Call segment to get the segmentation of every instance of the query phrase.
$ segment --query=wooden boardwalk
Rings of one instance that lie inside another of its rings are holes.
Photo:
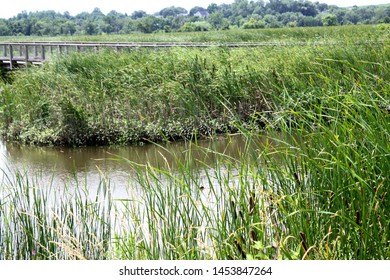
[[[172,44],[160,43],[102,43],[80,42],[0,42],[0,67],[2,67],[10,70],[22,66],[26,67],[33,64],[39,65],[55,56],[62,55],[66,55],[72,52],[77,52],[92,51],[97,52],[101,49],[106,48],[116,49],[114,50],[119,51],[125,48],[156,47],[172,47]],[[181,45],[185,47],[185,44]]]
[[[69,54],[73,52],[81,52],[90,51],[97,52],[102,49],[108,48],[113,49],[118,52],[124,49],[151,48],[169,48],[178,47],[199,48],[203,48],[223,46],[232,48],[233,47],[247,47],[264,46],[270,44],[264,43],[233,43],[227,44],[205,43],[181,42],[145,42],[129,43],[107,42],[103,43],[91,42],[0,42],[0,67],[1,67],[11,70],[20,67],[26,67],[29,65],[39,65],[55,56]]]
[[[106,43],[84,42],[0,42],[0,67],[1,67],[11,70],[22,66],[26,67],[29,65],[39,65],[55,56],[62,55],[66,55],[72,52],[79,52],[92,51],[97,52],[102,49],[109,48],[119,51],[123,49],[136,48],[157,48],[180,47],[209,47],[211,44],[178,43],[148,43],[150,42],[142,43]]]
[[[90,51],[97,52],[102,49],[109,48],[119,51],[123,49],[152,48],[166,48],[179,47],[198,48],[221,47],[235,48],[240,47],[254,47],[277,46],[308,45],[326,45],[339,44],[343,42],[270,42],[248,43],[225,43],[221,44],[215,43],[174,42],[146,42],[128,43],[108,42],[104,43],[90,42],[0,42],[0,67],[11,70],[20,67],[27,67],[30,65],[39,65],[55,56],[62,55],[66,55],[72,52],[81,52]],[[380,43],[382,42],[356,42],[356,44],[365,44]]]

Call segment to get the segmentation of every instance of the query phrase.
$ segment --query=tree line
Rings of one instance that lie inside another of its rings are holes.
[[[246,29],[315,26],[325,26],[355,24],[365,24],[390,23],[390,4],[343,8],[318,2],[312,2],[305,0],[256,0],[252,1],[246,0],[236,0],[231,4],[224,4],[218,5],[213,3],[206,7],[195,6],[189,11],[183,8],[174,6],[165,8],[154,14],[149,14],[141,10],[135,11],[131,14],[121,13],[113,10],[107,14],[102,13],[100,9],[96,7],[91,13],[85,12],[72,16],[69,12],[59,13],[50,10],[46,11],[30,12],[24,11],[9,19],[0,19],[0,36],[44,36],[77,35],[122,34],[128,34],[136,32],[148,33],[159,32],[172,32],[180,31],[184,32],[233,29],[241,28]]]

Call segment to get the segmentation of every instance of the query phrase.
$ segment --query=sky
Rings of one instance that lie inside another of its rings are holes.
[[[195,6],[200,6],[206,8],[211,3],[221,4],[223,3],[230,4],[234,2],[234,0],[0,0],[0,18],[5,18],[7,19],[14,16],[23,11],[32,12],[38,11],[53,10],[62,13],[68,11],[71,15],[75,15],[84,11],[87,12],[92,12],[95,7],[98,7],[105,15],[112,10],[114,10],[118,12],[130,14],[137,10],[141,10],[145,11],[149,14],[153,14],[167,7],[174,6],[186,8],[188,11]],[[356,6],[390,3],[390,0],[313,0],[312,2],[326,3],[343,7],[358,5]]]

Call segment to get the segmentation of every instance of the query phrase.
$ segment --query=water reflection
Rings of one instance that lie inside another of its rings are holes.
[[[5,170],[7,167],[8,160],[9,158],[7,149],[5,145],[0,141],[0,169]]]
[[[0,167],[4,169],[6,166],[10,166],[27,170],[33,173],[37,172],[54,173],[57,175],[67,175],[82,172],[86,173],[95,172],[99,169],[103,172],[130,172],[131,169],[128,161],[140,164],[150,163],[153,165],[162,167],[164,166],[175,167],[175,164],[178,160],[183,162],[187,158],[195,164],[197,162],[203,162],[210,165],[221,155],[226,155],[231,157],[235,157],[244,150],[245,140],[242,136],[236,135],[237,136],[221,137],[211,140],[203,140],[195,142],[177,142],[160,145],[151,144],[147,144],[143,146],[99,147],[66,148],[62,147],[32,147],[0,142],[0,157],[1,163]]]
[[[133,170],[129,161],[138,164],[149,164],[162,168],[169,168],[169,170],[175,170],[178,161],[191,165],[191,170],[201,166],[203,172],[208,172],[204,166],[212,167],[216,160],[228,157],[233,159],[238,157],[244,150],[246,143],[245,137],[238,135],[232,136],[220,137],[209,140],[200,140],[196,142],[176,142],[159,145],[153,144],[147,144],[143,146],[66,148],[62,147],[39,147],[23,146],[10,143],[0,142],[0,168],[6,172],[7,176],[14,176],[13,170],[19,170],[33,177],[39,177],[43,185],[47,182],[54,182],[55,185],[60,186],[77,178],[79,182],[85,180],[89,190],[94,191],[99,185],[103,176],[109,179],[111,185],[115,191],[116,197],[126,197],[130,188],[135,186]]]

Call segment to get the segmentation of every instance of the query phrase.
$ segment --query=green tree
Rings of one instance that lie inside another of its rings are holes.
[[[133,12],[131,16],[112,11],[105,16],[98,7],[90,13],[84,12],[72,17],[67,11],[63,14],[51,11],[28,12],[24,11],[9,19],[0,20],[0,35],[48,35],[52,36],[82,34],[92,35],[104,33],[111,34],[117,34],[128,33],[137,31],[149,33],[161,30],[168,32],[176,30],[187,31],[191,30],[198,31],[214,29],[218,30],[227,29],[231,26],[246,28],[258,28],[258,25],[268,27],[295,26],[313,26],[345,24],[372,23],[390,23],[390,5],[372,5],[363,7],[341,8],[334,5],[329,5],[307,0],[234,0],[232,4],[223,4],[219,5],[212,3],[205,9],[199,6],[192,8],[188,16],[184,8],[171,6],[160,11],[161,17],[151,16],[141,10]],[[204,18],[193,16],[197,12],[206,10],[210,13],[205,23]]]
[[[211,30],[212,28],[212,27],[208,22],[204,21],[199,21],[197,22],[187,22],[181,27],[180,31],[184,32],[207,31]]]
[[[312,2],[306,1],[304,2],[295,2],[298,3],[298,9],[293,11],[294,12],[298,12],[302,13],[302,15],[306,16],[310,16],[314,17],[319,13],[316,7]]]
[[[380,7],[376,10],[375,15],[372,20],[373,23],[389,23],[390,19],[390,5],[386,6]]]
[[[196,6],[192,8],[189,12],[189,16],[193,16],[198,12],[204,12],[208,10],[204,8],[199,6]]]
[[[91,18],[95,20],[104,18],[105,15],[103,14],[99,8],[94,8],[94,9],[90,15]]]
[[[284,26],[290,26],[298,25],[298,21],[300,16],[302,16],[302,14],[301,13],[287,12],[277,16],[279,22]]]
[[[115,11],[110,11],[104,18],[103,20],[105,24],[105,28],[104,32],[109,33],[119,33],[123,28],[124,22],[123,17],[124,19],[124,15],[119,13]]]
[[[309,27],[318,26],[322,25],[322,21],[317,17],[307,16],[303,16],[298,19],[298,26],[305,27]]]
[[[268,0],[270,1],[266,4],[266,8],[274,12],[273,13],[273,14],[280,13],[284,13],[289,11],[289,1],[287,0]]]
[[[179,16],[170,16],[166,18],[165,19],[165,25],[164,30],[167,32],[173,30],[178,30],[187,22],[186,17],[182,15],[177,15]]]
[[[211,14],[219,11],[219,8],[217,4],[213,3],[211,3],[210,5],[209,3],[209,7],[208,5],[207,11]]]
[[[359,15],[356,11],[352,10],[350,11],[348,11],[345,16],[345,20],[354,24],[356,24],[361,21],[361,19]]]
[[[187,10],[181,7],[180,7],[170,6],[172,7],[165,8],[159,12],[159,15],[163,16],[165,18],[169,16],[177,16],[187,14]]]
[[[345,17],[348,11],[347,9],[343,8],[339,8],[331,11],[330,14],[332,14],[336,15],[336,23],[333,25],[342,24],[346,21]]]
[[[139,11],[135,11],[131,14],[131,18],[135,20],[136,19],[142,18],[148,15],[147,14],[146,12],[142,10],[137,10]]]
[[[128,34],[132,32],[137,31],[137,21],[132,19],[133,18],[126,18],[124,24],[122,31],[123,33]]]
[[[76,24],[72,21],[69,20],[67,21],[63,24],[63,33],[61,34],[68,35],[74,35],[76,33],[77,29],[77,28]]]
[[[235,0],[231,6],[232,14],[234,16],[241,16],[245,18],[249,16],[253,13],[255,7],[251,4],[249,2],[248,0]]]
[[[193,22],[186,22],[180,29],[181,32],[194,32],[195,30],[195,23]]]
[[[10,35],[10,31],[8,27],[7,22],[5,19],[0,19],[0,36],[6,36]]]
[[[322,17],[322,22],[324,26],[333,26],[337,25],[337,16],[334,14],[327,14]]]
[[[165,25],[163,21],[163,20],[160,19],[154,16],[149,16],[151,15],[144,17],[137,20],[136,25],[136,29],[141,32],[146,33],[152,33],[158,30],[162,30]]]
[[[225,30],[229,29],[229,21],[223,16],[222,12],[214,12],[208,16],[207,21],[214,29],[219,30]]]
[[[242,28],[245,29],[254,29],[265,28],[265,22],[261,20],[257,20],[252,17],[250,20],[243,24]]]
[[[85,34],[90,35],[97,35],[98,33],[98,27],[96,23],[90,19],[85,22],[84,29]]]
[[[253,14],[262,15],[264,15],[265,9],[265,4],[264,0],[259,0],[255,2],[254,3],[254,7]]]
[[[222,29],[224,17],[222,13],[220,12],[213,12],[212,15],[211,13],[207,19],[207,23],[208,21],[214,29]]]
[[[265,21],[266,25],[266,27],[271,28],[276,28],[281,27],[281,23],[278,21],[277,16],[269,14],[268,14],[264,16],[263,20]]]

